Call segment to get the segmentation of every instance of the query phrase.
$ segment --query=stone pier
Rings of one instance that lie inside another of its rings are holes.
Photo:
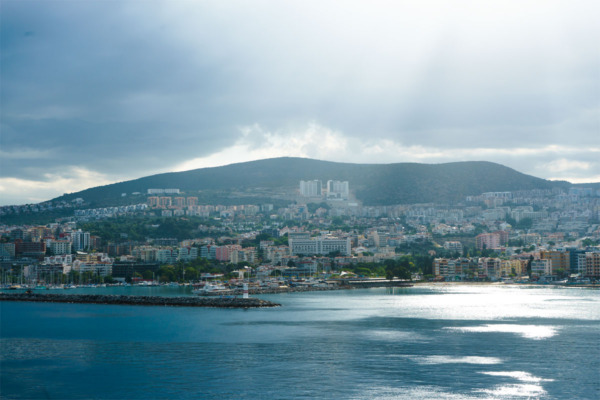
[[[204,307],[227,308],[251,308],[272,307],[281,306],[279,304],[256,298],[214,297],[201,297],[195,296],[179,297],[145,296],[107,295],[95,294],[49,294],[27,293],[0,293],[0,301],[54,302],[55,303],[83,303],[117,305],[167,306]]]

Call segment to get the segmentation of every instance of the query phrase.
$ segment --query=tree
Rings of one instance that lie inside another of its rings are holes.
[[[149,280],[153,279],[153,275],[154,275],[152,271],[148,270],[147,270],[143,272],[142,276],[144,280]]]
[[[192,267],[188,267],[186,268],[185,269],[185,279],[190,280],[194,280],[198,279],[199,273],[198,275],[198,271],[194,268]]]
[[[390,268],[391,269],[386,269],[386,279],[390,281],[393,280],[394,276],[394,273],[392,269]]]

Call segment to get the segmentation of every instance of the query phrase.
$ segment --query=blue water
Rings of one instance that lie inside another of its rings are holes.
[[[423,286],[410,288],[298,293],[260,296],[283,304],[281,308],[244,310],[2,302],[0,306],[0,397],[8,399],[281,399],[311,398],[367,399],[600,399],[600,290],[494,286]],[[148,293],[169,295],[187,293],[185,288],[140,288]],[[101,289],[86,289],[97,294]]]

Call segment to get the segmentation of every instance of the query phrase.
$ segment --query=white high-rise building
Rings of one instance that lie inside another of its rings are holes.
[[[327,199],[348,199],[349,195],[349,181],[345,181],[327,180]]]
[[[306,181],[300,180],[300,192],[301,196],[308,197],[320,197],[322,194],[322,182],[319,180]]]

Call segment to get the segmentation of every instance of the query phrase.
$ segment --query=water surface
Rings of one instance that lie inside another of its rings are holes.
[[[257,399],[326,398],[371,399],[600,399],[600,291],[585,289],[506,286],[419,286],[411,288],[297,293],[259,296],[283,304],[280,308],[244,310],[9,302],[1,303],[0,395],[8,399],[151,399],[155,398],[208,399]],[[139,288],[150,294],[179,295],[187,293],[186,288]],[[88,289],[88,293],[117,293],[114,288]]]

